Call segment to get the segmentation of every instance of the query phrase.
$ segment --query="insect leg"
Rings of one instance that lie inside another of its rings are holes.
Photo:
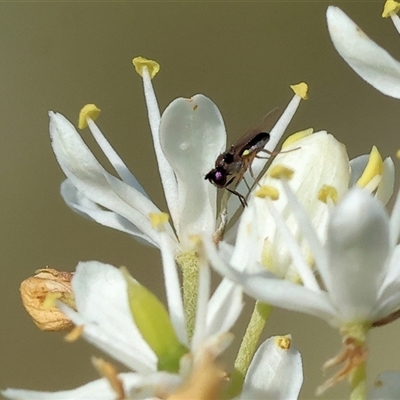
[[[275,156],[282,153],[286,153],[301,149],[299,148],[301,147],[296,147],[298,148],[287,150],[283,150],[274,152],[268,151],[270,150],[264,149],[260,150],[260,152],[263,152],[269,154],[271,156]],[[266,159],[271,158],[269,157],[261,157],[257,155],[254,157]]]
[[[234,190],[227,188],[226,188],[227,190],[238,197],[243,207],[245,207],[247,206],[247,202],[244,196],[238,192]]]

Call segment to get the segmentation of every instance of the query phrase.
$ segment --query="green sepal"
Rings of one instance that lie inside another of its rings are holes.
[[[134,279],[124,267],[120,267],[127,283],[128,299],[131,312],[136,325],[141,334],[158,358],[158,370],[173,372],[179,372],[179,364],[181,357],[190,351],[179,340],[176,334],[166,309],[162,302],[150,291]]]

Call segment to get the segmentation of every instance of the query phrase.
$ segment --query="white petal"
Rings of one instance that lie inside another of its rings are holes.
[[[51,392],[25,390],[21,389],[8,389],[1,392],[3,396],[9,399],[20,400],[76,400],[80,399],[85,400],[91,399],[102,400],[115,400],[117,397],[116,391],[112,390],[110,383],[105,379],[101,379],[87,383],[77,388],[70,390]],[[180,382],[180,378],[176,375],[165,373],[155,373],[148,375],[143,375],[132,373],[120,373],[117,378],[122,379],[124,391],[127,396],[126,399],[133,399],[153,400],[158,399],[157,393],[169,393],[176,389]]]
[[[126,282],[121,272],[113,266],[94,261],[89,262],[79,262],[72,281],[72,286],[76,302],[77,314],[64,306],[59,308],[78,325],[84,325],[84,337],[90,342],[112,356],[114,358],[133,370],[140,372],[150,372],[156,370],[157,360],[156,356],[142,337],[135,324],[130,311],[126,286]]]
[[[104,226],[110,227],[117,230],[127,233],[135,237],[139,241],[144,244],[150,244],[155,246],[159,246],[151,238],[144,234],[134,225],[128,220],[114,212],[105,210],[96,203],[80,193],[72,184],[68,178],[62,182],[60,189],[61,195],[67,205],[74,211],[84,217],[89,218]]]
[[[117,213],[130,221],[155,242],[157,242],[158,235],[151,226],[148,216],[150,212],[160,212],[156,206],[148,199],[135,189],[121,181],[120,185],[114,184],[118,187],[119,192],[123,192],[121,186],[123,186],[129,194],[130,198],[129,205],[121,198],[120,194],[116,194],[114,188],[109,182],[114,182],[119,180],[108,173],[104,169],[97,161],[89,149],[85,144],[71,123],[64,117],[61,114],[50,112],[50,131],[53,149],[59,163],[64,172],[78,191],[93,201],[106,208]]]
[[[240,272],[233,268],[225,264],[224,260],[219,256],[213,243],[202,238],[207,255],[214,269],[222,275],[241,285],[246,293],[252,297],[263,302],[282,308],[305,313],[316,316],[329,321],[336,314],[335,310],[331,305],[328,297],[325,292],[316,293],[304,287],[285,280],[275,278],[273,274],[266,272],[249,274],[244,272]]]
[[[175,261],[174,249],[170,242],[169,238],[165,232],[161,232],[160,235],[160,248],[161,252],[165,287],[168,306],[168,310],[171,322],[180,341],[188,346],[188,340],[186,328],[186,323],[179,277]]]
[[[391,158],[387,157],[383,163],[383,167],[382,176],[380,181],[376,192],[376,196],[383,204],[387,204],[391,197],[393,193],[395,178],[395,169],[394,164]],[[367,154],[355,158],[350,161],[351,173],[351,177],[349,187],[352,187],[356,185],[358,180],[361,176],[364,171],[369,159],[369,155]]]
[[[398,191],[394,206],[393,207],[390,219],[390,243],[392,247],[396,246],[399,240],[400,232],[400,191]]]
[[[229,331],[235,323],[241,312],[243,307],[242,290],[240,286],[227,279],[223,279],[215,291],[208,304],[207,321],[207,331],[206,335],[207,337]]]
[[[400,271],[399,267],[400,263],[400,245],[397,245],[393,250],[390,258],[387,262],[387,267],[388,271],[384,281],[380,288],[378,296],[379,301],[374,311],[375,317],[374,321],[384,318],[390,314],[400,309]]]
[[[0,393],[6,398],[18,400],[70,400],[81,399],[86,400],[90,398],[98,400],[114,400],[116,397],[116,393],[111,388],[109,382],[105,379],[101,379],[89,383],[75,389],[62,391],[51,392],[16,389],[8,389]]]
[[[389,252],[389,220],[381,203],[367,192],[358,188],[352,188],[338,206],[334,209],[329,226],[326,246],[329,258],[329,269],[319,271],[331,298],[339,312],[343,323],[356,320],[370,320],[372,311],[377,303],[378,292],[386,275],[385,262]]]
[[[265,215],[260,215],[258,209],[250,204],[250,206],[246,207],[241,215],[236,240],[235,246],[231,257],[228,263],[240,271],[245,271],[249,273],[260,272],[259,264],[265,237],[263,234],[264,226],[267,222],[260,224],[259,221],[264,221]]]
[[[367,166],[369,158],[369,154],[366,154],[359,156],[351,160],[350,161],[351,175],[349,184],[349,188],[355,186],[358,180],[361,176],[364,171],[366,166]]]
[[[177,98],[166,109],[161,119],[160,132],[161,144],[166,157],[174,169],[178,182],[179,209],[181,210],[179,237],[185,239],[186,234],[193,234],[205,231],[212,232],[214,228],[216,216],[216,199],[217,189],[204,179],[205,174],[214,166],[215,160],[225,146],[226,135],[222,118],[216,105],[206,97],[199,94],[190,99]]]
[[[250,399],[254,400],[258,399],[263,400],[271,399],[278,400],[292,400],[297,399],[303,382],[303,376],[301,355],[292,342],[289,349],[283,349],[277,343],[280,337],[271,337],[261,345],[255,354],[245,378],[243,392],[240,398],[244,400]]]
[[[390,199],[393,193],[395,180],[395,167],[393,161],[389,156],[383,161],[383,171],[382,178],[379,184],[378,188],[376,192],[376,196],[382,203],[382,204],[386,205]]]
[[[270,139],[264,148],[270,152],[274,151],[278,143],[284,134],[287,127],[291,121],[302,99],[298,95],[294,95],[292,99],[270,132]],[[255,158],[252,163],[251,167],[254,175],[257,178],[264,168],[269,158]],[[237,196],[230,196],[228,210],[237,210],[239,203]],[[248,189],[243,179],[236,188],[239,193],[246,194]],[[247,182],[253,183],[253,179],[250,174],[250,171],[246,171],[244,178]]]
[[[158,164],[159,171],[163,187],[165,196],[170,214],[175,227],[179,227],[179,209],[177,187],[177,181],[173,169],[167,160],[161,147],[160,138],[160,112],[156,96],[152,84],[152,80],[147,68],[143,68],[142,72],[144,91],[150,126],[153,139],[154,148]]]
[[[277,228],[285,241],[293,263],[295,270],[298,274],[301,279],[303,286],[313,291],[317,292],[321,291],[318,283],[313,271],[301,251],[300,247],[297,243],[291,232],[280,213],[278,213],[274,206],[273,202],[267,199],[271,213],[273,217],[276,224]]]
[[[369,400],[391,400],[400,398],[400,373],[397,371],[385,371],[376,378],[374,382],[374,386],[369,392],[367,398]]]
[[[318,194],[323,185],[334,186],[340,199],[348,189],[349,175],[349,163],[347,154],[342,144],[331,135],[321,131],[305,137],[285,148],[286,153],[278,154],[272,163],[271,168],[282,165],[293,170],[294,174],[290,182],[290,189],[296,193],[296,203],[301,203],[301,209],[312,227],[312,232],[316,231],[321,242],[325,241],[329,209],[327,205],[318,199]],[[231,265],[247,265],[254,260],[262,264],[269,270],[281,278],[294,279],[298,278],[298,272],[294,269],[291,255],[285,238],[277,227],[276,222],[266,201],[252,194],[249,201],[249,207],[245,210],[239,226],[235,251],[231,261]],[[294,204],[288,204],[288,197],[283,187],[283,182],[270,177],[268,171],[259,181],[261,186],[273,186],[279,191],[279,199],[274,201],[274,205],[285,221],[295,239],[300,245],[302,254],[306,260],[310,260],[310,242],[304,232],[305,228],[304,221],[300,223],[293,209]]]
[[[294,95],[286,108],[270,132],[270,139],[264,148],[270,151],[274,151],[277,145],[281,139],[287,127],[290,123],[301,101],[301,99],[298,95]],[[255,158],[252,164],[252,168],[255,175],[256,176],[261,172],[268,160],[260,158]]]
[[[400,63],[392,57],[389,53],[374,42],[342,11],[338,7],[330,6],[327,11],[327,17],[328,27],[334,46],[339,53],[355,72],[362,78],[378,90],[385,94],[396,98],[400,98]]]
[[[207,307],[210,295],[211,277],[211,272],[208,263],[204,257],[200,257],[198,269],[199,273],[198,282],[198,290],[196,307],[196,311],[195,328],[193,336],[191,343],[191,349],[194,354],[206,339],[206,329]]]
[[[116,152],[111,145],[107,140],[93,120],[89,119],[88,118],[87,122],[91,132],[96,141],[108,159],[115,170],[124,182],[133,187],[144,195],[144,196],[149,197],[134,175],[131,173],[123,161]]]

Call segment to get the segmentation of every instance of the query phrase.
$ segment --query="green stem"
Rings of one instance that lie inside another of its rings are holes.
[[[257,301],[254,308],[250,321],[245,333],[236,359],[234,365],[234,369],[231,376],[231,384],[227,392],[227,397],[230,398],[237,396],[241,392],[245,376],[255,353],[259,339],[269,317],[272,311],[272,306]]]
[[[349,381],[351,389],[350,400],[365,400],[367,395],[366,384],[366,363],[362,362],[352,371],[349,377]]]
[[[189,339],[191,339],[194,332],[196,315],[196,311],[198,292],[198,259],[195,252],[189,252],[185,253],[182,253],[177,256],[176,260],[181,269],[182,273],[183,298],[186,323]]]

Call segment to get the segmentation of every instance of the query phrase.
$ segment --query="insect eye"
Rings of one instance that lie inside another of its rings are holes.
[[[217,184],[221,185],[225,184],[226,180],[226,174],[220,171],[216,171],[214,175],[214,180]]]
[[[225,163],[229,164],[233,162],[234,160],[234,158],[232,154],[231,153],[227,153],[224,157],[224,159],[223,159]]]

